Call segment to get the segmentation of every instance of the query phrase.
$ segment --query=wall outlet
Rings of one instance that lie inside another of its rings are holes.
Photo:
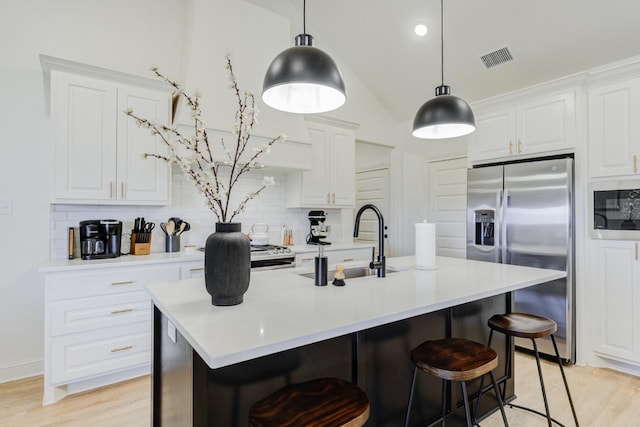
[[[13,200],[11,199],[4,198],[0,198],[0,215],[12,215],[13,213]]]

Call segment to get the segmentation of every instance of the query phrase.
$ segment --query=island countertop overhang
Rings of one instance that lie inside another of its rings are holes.
[[[210,368],[214,369],[336,337],[520,289],[564,277],[566,272],[443,257],[437,257],[438,270],[428,271],[415,269],[413,256],[387,259],[388,266],[404,270],[389,274],[386,278],[368,277],[347,280],[346,287],[315,287],[312,280],[296,274],[309,269],[286,269],[252,273],[250,286],[241,305],[227,307],[213,307],[202,278],[150,284],[147,288],[155,305],[197,352]]]

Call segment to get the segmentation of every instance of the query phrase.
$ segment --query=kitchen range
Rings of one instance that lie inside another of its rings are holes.
[[[251,245],[251,266],[252,270],[265,270],[283,268],[291,268],[295,266],[295,253],[288,247],[267,244],[263,245]]]

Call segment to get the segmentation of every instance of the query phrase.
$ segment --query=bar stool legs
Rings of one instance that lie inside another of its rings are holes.
[[[476,424],[471,418],[466,381],[482,377],[486,374],[490,375],[497,398],[505,426],[508,426],[503,400],[497,384],[493,370],[497,365],[497,354],[489,347],[469,340],[452,338],[433,341],[426,341],[411,351],[411,356],[414,366],[404,426],[409,427],[410,414],[413,401],[417,371],[419,369],[442,380],[442,405],[441,426],[445,426],[447,403],[445,396],[447,381],[457,381],[461,383],[467,427],[471,427]]]
[[[550,337],[552,341],[558,366],[560,370],[576,427],[579,427],[577,415],[555,339],[554,334],[557,329],[557,324],[552,320],[544,317],[523,313],[510,313],[502,315],[493,315],[489,321],[490,331],[488,345],[491,345],[494,330],[506,334],[511,341],[515,337],[527,338],[531,340],[533,346],[542,393],[545,409],[545,413],[523,406],[512,403],[507,405],[534,413],[546,418],[549,427],[554,423],[563,427],[565,426],[557,420],[551,417],[550,410],[543,377],[541,364],[536,339],[546,336]],[[476,405],[475,416],[476,420],[482,391],[482,381],[481,379],[480,394]],[[510,365],[510,361],[507,359],[507,376],[511,376]],[[503,388],[502,396],[504,400],[504,388]]]

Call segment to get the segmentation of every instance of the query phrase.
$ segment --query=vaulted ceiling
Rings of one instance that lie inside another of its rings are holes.
[[[444,0],[444,83],[450,85],[454,94],[472,102],[565,76],[640,54],[640,0]],[[334,54],[339,67],[348,66],[399,121],[411,120],[421,104],[434,95],[434,89],[441,82],[440,39],[440,0],[306,0],[307,32],[315,36],[315,46]],[[255,4],[290,17],[293,34],[302,32],[302,0],[248,0]],[[480,56],[506,46],[516,60],[490,69],[483,65]],[[412,33],[417,23],[425,23],[429,29],[428,36],[421,38]]]

